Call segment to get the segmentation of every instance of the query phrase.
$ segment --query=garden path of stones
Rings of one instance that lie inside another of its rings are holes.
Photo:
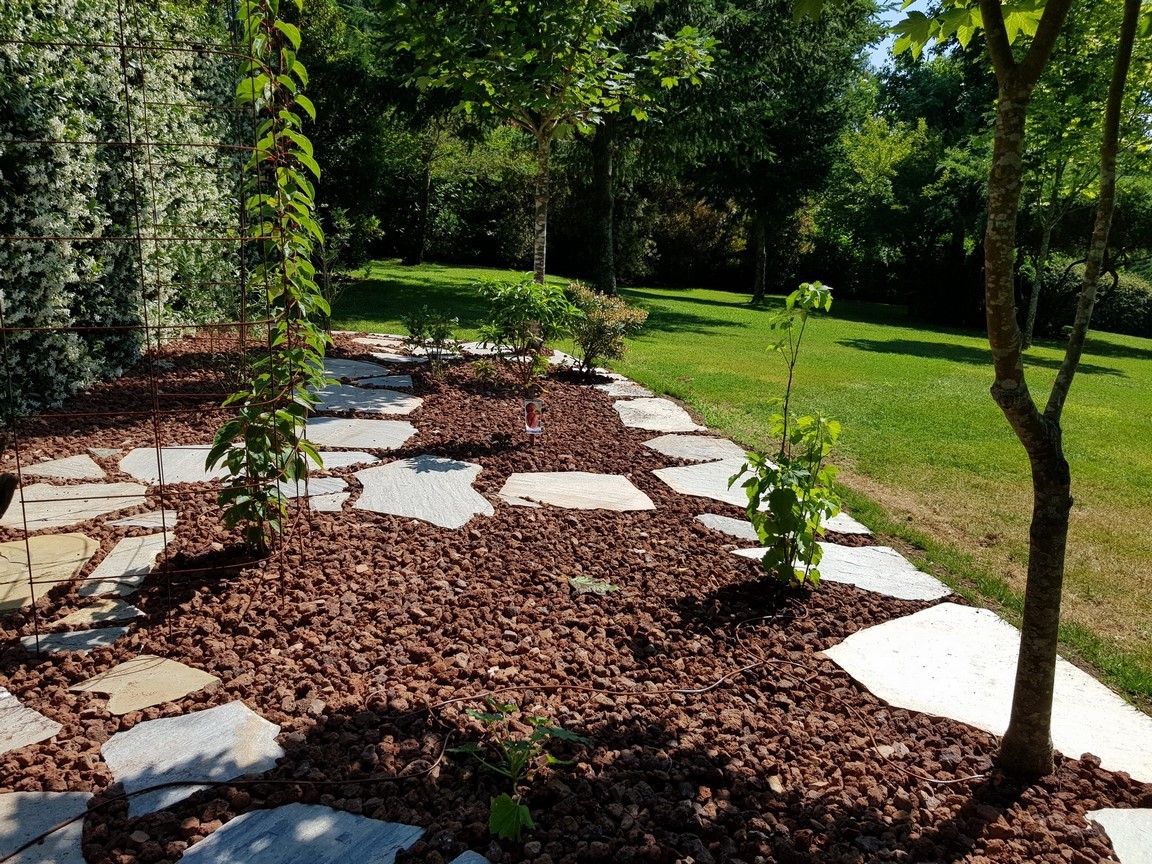
[[[49,717],[64,699],[81,700],[80,718],[105,714],[126,719],[86,757],[90,775],[97,757],[128,798],[127,819],[163,814],[209,788],[201,784],[260,777],[287,763],[290,778],[312,779],[308,763],[292,767],[288,744],[300,744],[301,732],[285,730],[250,707],[243,678],[229,683],[206,670],[141,648],[164,645],[162,623],[154,638],[138,638],[150,615],[133,603],[152,581],[188,515],[156,504],[158,485],[193,484],[211,492],[223,473],[204,469],[206,440],[155,447],[99,447],[24,465],[25,486],[0,525],[30,536],[0,544],[0,612],[26,616],[36,607],[40,632],[17,636],[25,667],[57,669],[71,684],[51,700],[34,690],[17,697],[0,687],[0,752],[29,767],[49,741],[67,747],[65,726]],[[305,483],[281,488],[284,496],[340,522],[339,532],[354,538],[374,513],[393,518],[393,526],[419,522],[490,544],[504,542],[484,528],[500,507],[522,510],[538,531],[561,531],[552,510],[641,514],[677,503],[717,554],[756,561],[763,555],[750,522],[730,515],[744,509],[744,492],[727,484],[743,463],[742,447],[709,434],[682,407],[606,370],[594,387],[617,414],[622,435],[634,435],[662,466],[647,471],[666,491],[630,472],[611,474],[585,470],[575,454],[558,454],[558,470],[515,471],[477,484],[488,469],[465,446],[434,453],[404,449],[429,429],[411,373],[427,359],[410,355],[399,336],[340,334],[342,348],[367,359],[328,358],[328,373],[339,381],[319,390],[319,415],[309,423],[309,439],[323,451],[324,467]],[[837,638],[821,654],[894,709],[950,718],[998,736],[1006,727],[1019,633],[992,613],[945,601],[951,590],[891,548],[874,545],[867,528],[843,513],[829,523],[821,562],[822,581],[913,604],[909,614],[891,616]],[[161,846],[146,829],[132,831],[125,852],[98,860],[229,862],[393,862],[404,849],[415,855],[430,844],[421,826],[362,815],[369,807],[334,808],[328,794],[315,803],[273,801],[226,820],[184,819],[176,845]],[[1094,754],[1088,764],[1152,784],[1152,721],[1063,659],[1058,670],[1053,738],[1057,749],[1068,755]],[[93,794],[53,779],[49,787],[0,792],[0,860],[32,838],[83,811]],[[1100,825],[1123,862],[1147,862],[1152,848],[1150,808],[1087,806],[1080,837],[1098,837],[1088,823]],[[23,864],[84,862],[84,823],[81,819],[13,859]],[[85,658],[113,648],[131,656],[75,681]],[[45,615],[63,584],[77,608],[52,620]],[[490,860],[475,851],[426,859],[466,864]],[[621,673],[618,680],[591,678],[609,689],[640,686]],[[325,698],[305,699],[311,717],[324,720]],[[431,423],[470,423],[447,407]],[[510,435],[493,435],[493,444],[508,448],[516,442],[514,413]],[[553,857],[528,843],[520,855],[545,862]],[[716,858],[697,841],[691,853],[698,862]],[[487,671],[492,684],[510,680],[498,664]],[[465,669],[472,663],[463,644],[453,662]],[[464,355],[491,355],[488,346],[469,344]],[[441,832],[430,841],[438,849],[453,849]],[[563,423],[546,414],[546,438]],[[572,360],[558,351],[552,361],[563,370]],[[585,859],[603,852],[584,840]],[[485,854],[501,858],[503,848],[489,843]],[[348,557],[358,575],[371,566]],[[409,707],[404,697],[388,700],[389,707]],[[159,587],[146,605],[155,613]],[[640,543],[646,532],[618,541]],[[809,777],[815,790],[828,781]],[[347,593],[338,604],[357,604]]]

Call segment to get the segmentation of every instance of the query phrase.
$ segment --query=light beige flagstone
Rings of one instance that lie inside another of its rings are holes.
[[[104,470],[87,455],[77,455],[23,466],[22,473],[28,475],[65,479],[102,479],[106,477]]]
[[[306,436],[314,445],[330,447],[358,447],[371,449],[392,450],[402,446],[418,431],[409,421],[327,417],[315,417],[308,421]]]
[[[1105,808],[1086,813],[1086,819],[1101,826],[1106,833],[1121,864],[1152,864],[1152,809],[1147,808],[1133,809]]]
[[[351,497],[351,493],[345,492],[313,496],[309,500],[310,507],[313,511],[320,512],[337,512],[341,511],[345,502]]]
[[[322,461],[321,470],[327,471],[359,464],[376,464],[380,459],[368,453],[355,451],[327,451],[320,453]]]
[[[726,460],[704,462],[697,464],[656,469],[652,473],[677,492],[686,495],[710,498],[742,508],[746,508],[748,504],[747,492],[740,484],[741,480],[729,486],[729,479],[739,472],[744,463],[743,459],[724,459]]]
[[[62,729],[62,725],[45,717],[38,712],[25,706],[5,688],[0,687],[0,754],[31,745],[55,736]]]
[[[696,424],[682,407],[667,399],[659,398],[640,398],[615,402],[614,407],[626,427],[663,432],[689,432],[702,430],[706,427]]]
[[[69,526],[110,513],[144,504],[146,488],[134,483],[98,483],[64,486],[37,483],[23,488],[0,520],[0,525],[12,528],[26,528],[30,531]]]
[[[359,471],[355,475],[364,488],[355,505],[355,509],[416,518],[447,528],[460,528],[475,515],[493,515],[493,506],[471,486],[482,469],[479,465],[425,455]]]
[[[510,503],[521,504],[523,499],[568,509],[602,509],[618,511],[648,510],[655,509],[655,504],[626,477],[619,475],[609,475],[572,471],[565,472],[514,473],[510,476],[500,491],[500,496]]]
[[[729,461],[746,460],[746,450],[729,439],[700,435],[668,434],[644,442],[644,446],[665,455],[690,461],[702,462],[728,460]]]
[[[151,655],[142,655],[72,687],[72,691],[108,694],[108,712],[120,715],[181,698],[219,680],[214,676],[175,661]]]
[[[55,633],[37,636],[33,635],[21,637],[20,642],[23,648],[30,653],[38,652],[51,655],[73,651],[85,653],[99,647],[104,647],[112,644],[129,633],[127,627],[109,627],[60,633]]]
[[[154,566],[157,558],[166,546],[167,534],[162,533],[122,539],[83,582],[77,591],[80,596],[96,596],[104,594],[116,593],[123,596],[135,592]]]
[[[69,626],[84,626],[115,621],[128,620],[142,616],[143,612],[135,606],[118,599],[101,599],[51,623]]]
[[[120,462],[121,469],[135,478],[148,483],[160,483],[162,466],[164,484],[199,483],[213,482],[227,476],[228,472],[222,467],[207,469],[204,463],[212,445],[180,445],[161,448],[158,459],[156,448],[134,448]]]
[[[98,543],[82,534],[70,533],[59,535],[41,535],[18,541],[0,544],[0,611],[9,611],[31,605],[34,601],[33,586],[29,580],[28,552],[31,551],[31,578],[36,587],[36,598],[50,590],[53,585],[72,579],[99,549]]]
[[[424,401],[419,397],[409,394],[386,389],[369,389],[348,385],[331,385],[316,392],[321,401],[315,406],[315,411],[334,412],[355,412],[386,415],[407,415],[420,408]]]
[[[386,363],[399,364],[423,364],[428,362],[428,358],[394,353],[392,352],[372,352],[371,356]]]
[[[0,858],[5,858],[45,832],[52,831],[43,841],[10,860],[10,864],[85,864],[82,848],[84,820],[80,819],[56,831],[56,826],[86,811],[86,805],[92,796],[90,792],[36,792],[0,793]]]
[[[838,533],[871,536],[871,530],[846,513],[841,512],[824,523],[824,528]]]
[[[178,511],[168,509],[161,511],[155,511],[143,513],[109,522],[109,525],[120,527],[141,527],[161,529],[165,527],[169,529],[174,528],[178,521],[179,515]]]
[[[714,514],[704,514],[696,517],[697,521],[714,530],[731,535],[736,538],[753,542],[757,542],[759,538],[754,527],[750,521]]]

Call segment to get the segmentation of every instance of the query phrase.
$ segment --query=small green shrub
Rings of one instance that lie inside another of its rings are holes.
[[[568,292],[574,304],[583,314],[583,318],[577,321],[572,328],[572,337],[582,351],[582,370],[587,373],[596,367],[598,360],[614,360],[623,356],[625,349],[625,338],[637,334],[647,319],[647,311],[631,306],[618,296],[601,294],[578,282],[573,282],[568,285]]]
[[[459,325],[459,319],[431,309],[426,305],[401,318],[401,324],[409,333],[408,344],[410,348],[422,350],[434,366],[438,366],[459,350],[459,344],[455,337],[455,330]]]

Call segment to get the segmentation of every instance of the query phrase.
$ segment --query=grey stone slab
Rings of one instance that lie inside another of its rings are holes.
[[[337,493],[314,496],[309,499],[309,505],[312,510],[318,512],[338,512],[342,511],[344,503],[351,497],[351,493],[345,492],[341,493]]]
[[[371,356],[386,363],[397,364],[405,364],[416,365],[428,363],[428,358],[392,352],[371,352]]]
[[[731,461],[746,459],[746,450],[728,439],[698,435],[686,435],[668,434],[646,441],[644,445],[664,455],[685,460],[702,462],[726,460]]]
[[[107,694],[109,698],[107,708],[111,714],[121,715],[167,702],[173,702],[220,680],[203,671],[172,660],[151,655],[140,655],[92,678],[71,687],[71,691]]]
[[[479,465],[425,455],[359,471],[355,475],[364,488],[354,507],[358,509],[420,519],[447,528],[460,528],[475,515],[493,515],[493,506],[471,486],[482,469]]]
[[[20,637],[20,643],[26,651],[52,655],[70,652],[86,653],[96,648],[109,646],[129,633],[128,627],[110,627],[40,635],[38,642],[36,635]]]
[[[10,855],[17,849],[58,825],[86,811],[87,805],[92,796],[90,792],[12,792],[0,794],[0,859]],[[43,842],[8,860],[8,864],[86,864],[81,848],[85,820],[80,819],[48,836]]]
[[[1086,818],[1102,827],[1110,840],[1117,858],[1123,864],[1152,864],[1152,809],[1129,809],[1105,808],[1086,813]]]
[[[617,379],[610,382],[593,385],[594,389],[601,391],[612,397],[625,398],[650,397],[654,395],[652,391],[628,379]]]
[[[871,530],[847,514],[842,512],[831,519],[827,520],[824,525],[825,529],[844,534],[849,534],[867,536],[871,536]]]
[[[322,463],[321,470],[332,470],[362,464],[374,464],[380,462],[379,458],[368,453],[356,451],[329,451],[321,453]]]
[[[418,431],[409,421],[370,420],[351,418],[317,417],[309,420],[307,427],[307,437],[314,445],[332,447],[358,447],[382,450],[400,449]]]
[[[759,538],[752,524],[748,521],[715,514],[704,514],[696,517],[697,521],[714,530],[731,535],[736,538],[752,542],[757,542]]]
[[[287,499],[333,494],[344,491],[347,487],[347,481],[337,477],[312,477],[297,483],[282,482],[278,485],[281,493]]]
[[[580,365],[580,361],[573,356],[562,351],[554,350],[548,360],[550,365],[569,367],[574,368]]]
[[[875,695],[897,707],[955,719],[999,736],[1005,732],[1009,720],[1020,639],[1020,632],[988,610],[945,603],[856,632],[824,653]],[[1089,752],[1097,756],[1106,770],[1127,771],[1137,782],[1152,783],[1152,719],[1122,700],[1094,678],[1061,658],[1057,662],[1052,724],[1052,743],[1065,755],[1074,758]]]
[[[183,445],[160,448],[159,459],[155,448],[134,448],[120,462],[121,469],[138,480],[153,484],[161,482],[161,467],[165,484],[214,482],[228,475],[223,467],[210,470],[205,468],[205,461],[211,445]]]
[[[107,458],[118,457],[122,452],[121,448],[90,447],[88,449],[91,454],[97,458]]]
[[[563,472],[514,473],[508,478],[499,494],[504,500],[519,504],[521,500],[509,501],[515,499],[533,501],[568,509],[602,509],[618,511],[649,510],[656,508],[650,498],[633,485],[627,477],[575,471]]]
[[[22,474],[62,479],[102,479],[106,477],[104,470],[87,455],[79,455],[22,466]]]
[[[703,430],[705,427],[696,424],[683,408],[670,400],[659,398],[641,398],[614,402],[614,407],[626,427],[661,432],[690,432]]]
[[[383,377],[390,375],[390,370],[384,365],[362,361],[339,358],[326,357],[324,361],[325,370],[328,375],[335,378],[346,378],[352,380]]]
[[[121,600],[103,599],[95,602],[53,622],[54,625],[77,626],[85,626],[95,624],[129,620],[143,616],[143,612],[136,607]]]
[[[513,349],[507,347],[499,348],[492,343],[473,341],[468,341],[460,344],[460,349],[464,354],[481,357],[502,356],[511,356],[515,353]]]
[[[117,733],[101,746],[102,754],[116,781],[124,784],[125,791],[131,792],[162,783],[178,781],[225,781],[247,774],[258,774],[272,769],[285,752],[274,741],[281,727],[266,720],[238,701],[181,716],[142,722],[127,731]],[[129,799],[130,814],[138,816],[157,811],[185,799],[204,787],[192,785],[160,790]],[[281,850],[294,851],[280,843]]]
[[[321,806],[295,803],[268,810],[260,810],[242,814],[184,852],[181,861],[190,864],[338,864],[393,864],[397,854],[413,845],[425,832],[417,826],[385,822]]]
[[[411,389],[414,385],[410,375],[387,375],[379,377],[359,379],[351,382],[351,385],[359,387],[363,389],[386,388]]]
[[[74,577],[99,549],[99,543],[78,532],[59,535],[41,535],[22,540],[0,544],[0,613],[30,606],[53,587]]]
[[[450,864],[492,864],[487,858],[473,851],[467,851],[451,861]]]
[[[0,519],[0,525],[11,528],[26,528],[30,531],[71,526],[110,513],[145,504],[146,488],[134,483],[97,483],[63,486],[38,483],[21,488],[17,497]]]
[[[423,404],[423,399],[410,394],[384,389],[369,389],[347,385],[333,385],[317,392],[321,400],[315,407],[316,411],[349,413],[353,412],[389,415],[404,415],[412,413]]]
[[[80,596],[96,596],[114,593],[122,596],[135,592],[154,566],[157,558],[165,547],[168,539],[165,533],[123,538],[83,582],[77,591]]]
[[[403,349],[406,343],[407,337],[401,336],[370,336],[366,337],[355,338],[352,342],[359,344],[381,349]]]
[[[168,509],[161,511],[152,511],[109,522],[109,525],[120,527],[140,527],[160,529],[166,528],[171,529],[177,524],[179,517],[178,511]]]
[[[5,688],[0,687],[0,754],[38,743],[53,737],[61,731],[62,725],[25,706]]]
[[[746,509],[748,502],[747,493],[738,482],[729,489],[728,480],[739,471],[744,463],[742,459],[705,462],[695,465],[671,467],[653,470],[654,474],[675,491],[681,494],[713,499]]]

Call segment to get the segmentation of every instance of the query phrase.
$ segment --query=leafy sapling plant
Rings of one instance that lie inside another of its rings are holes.
[[[466,714],[484,724],[487,733],[485,742],[472,742],[453,748],[453,752],[471,755],[487,769],[503,778],[507,784],[507,790],[491,800],[489,832],[502,839],[519,841],[524,830],[536,828],[531,813],[524,801],[525,792],[543,766],[571,764],[547,753],[550,744],[557,740],[586,745],[591,743],[589,739],[555,725],[548,717],[523,715],[515,703],[502,703],[490,696],[486,701],[488,711],[468,710]],[[513,726],[514,715],[519,715],[531,730],[526,734]]]
[[[822,551],[815,538],[827,520],[839,513],[841,503],[833,488],[838,469],[825,461],[842,433],[839,422],[817,415],[795,416],[791,409],[794,376],[809,318],[813,312],[831,310],[831,289],[819,282],[804,283],[786,299],[783,309],[774,314],[768,325],[778,336],[768,349],[781,354],[787,365],[787,381],[784,397],[775,401],[779,410],[770,417],[769,435],[781,441],[775,460],[752,452],[739,472],[728,481],[730,487],[742,478],[748,497],[747,513],[765,550],[762,560],[764,568],[786,584],[819,584]]]
[[[424,353],[434,367],[439,367],[450,357],[459,351],[459,343],[455,336],[455,330],[459,325],[459,320],[425,306],[401,318],[401,323],[409,334],[407,343],[411,349]]]
[[[572,328],[572,336],[582,353],[581,370],[586,374],[591,373],[599,360],[614,360],[623,356],[625,349],[625,337],[636,336],[647,319],[648,312],[630,305],[618,296],[599,293],[578,282],[569,283],[568,291],[576,307],[583,313],[583,317],[575,322]]]

